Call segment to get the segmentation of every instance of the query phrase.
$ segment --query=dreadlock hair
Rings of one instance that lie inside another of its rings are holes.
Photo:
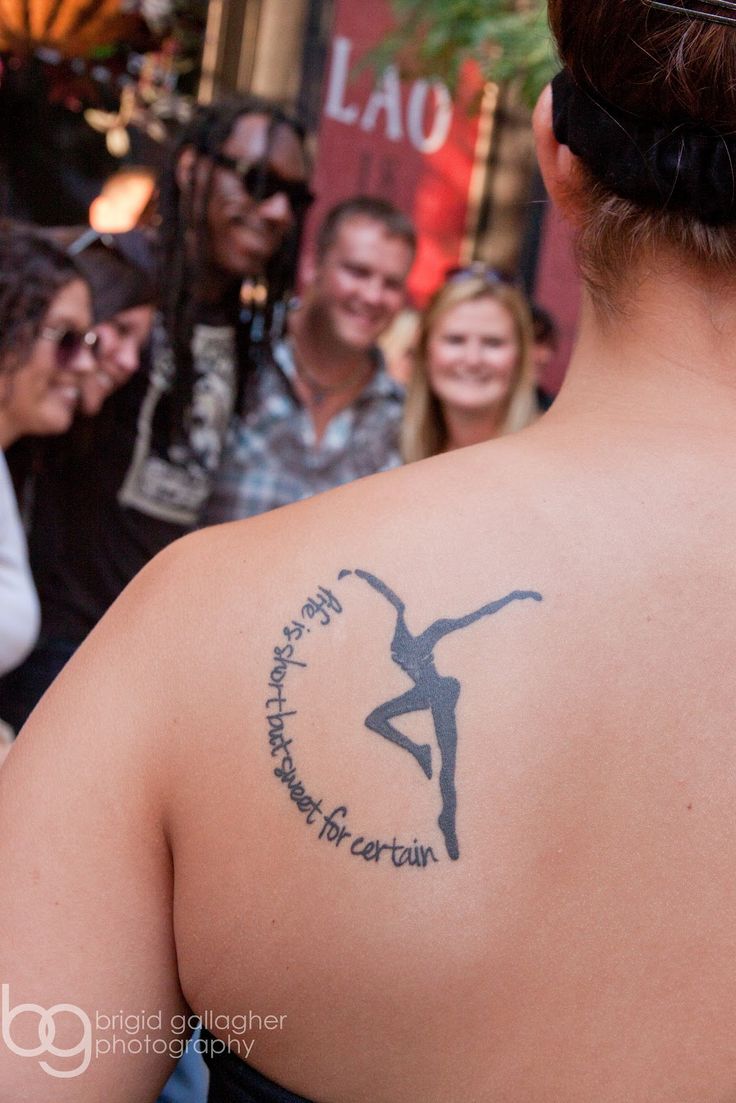
[[[215,166],[212,157],[222,150],[238,119],[246,115],[263,115],[269,120],[268,146],[275,131],[288,126],[302,143],[306,133],[299,121],[273,102],[256,96],[247,96],[227,99],[197,108],[193,117],[180,133],[161,177],[159,187],[159,206],[161,258],[162,313],[176,368],[169,408],[169,437],[173,442],[182,433],[193,394],[194,376],[191,342],[194,325],[195,303],[189,289],[200,282],[209,256],[207,215]],[[286,296],[294,281],[301,226],[296,225],[266,269],[270,302]],[[187,189],[182,191],[177,180],[177,168],[181,152],[187,148],[194,150],[195,160]],[[239,363],[247,363],[247,337],[238,328]],[[209,162],[202,187],[198,165],[205,160]]]
[[[71,282],[82,278],[65,251],[36,228],[3,219],[0,223],[0,376],[17,369],[26,361],[37,338],[50,304],[60,290]]]

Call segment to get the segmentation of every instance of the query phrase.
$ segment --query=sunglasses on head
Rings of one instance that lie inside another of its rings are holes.
[[[502,286],[518,287],[517,279],[508,272],[488,266],[480,262],[472,262],[470,265],[449,268],[445,275],[446,282],[451,283],[466,279],[481,279],[491,286]]]
[[[99,339],[97,334],[92,330],[83,332],[71,327],[58,327],[46,326],[40,330],[39,337],[54,342],[56,346],[56,367],[62,370],[67,368],[82,348],[86,348],[93,356],[97,354]]]
[[[67,255],[73,259],[79,257],[91,247],[96,245],[103,246],[123,262],[142,273],[148,280],[155,269],[155,255],[153,243],[145,231],[135,228],[125,232],[100,232],[87,226],[78,237],[67,246]]]
[[[235,173],[240,179],[248,195],[256,202],[263,202],[277,194],[284,194],[288,199],[294,215],[299,216],[304,215],[316,198],[306,183],[300,180],[291,180],[282,176],[265,161],[250,163],[242,159],[237,159],[218,153],[213,156],[214,163]]]

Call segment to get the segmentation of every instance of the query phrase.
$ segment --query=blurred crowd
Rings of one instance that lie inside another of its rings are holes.
[[[515,276],[478,263],[452,270],[421,312],[408,306],[406,288],[416,251],[416,232],[407,216],[384,199],[353,195],[329,211],[317,232],[315,259],[297,298],[293,293],[302,226],[312,198],[303,130],[295,119],[270,102],[249,97],[201,108],[182,132],[158,180],[147,170],[127,169],[113,177],[90,209],[90,226],[52,230],[5,222],[0,227],[0,716],[16,733],[53,679],[132,577],[168,543],[196,527],[253,516],[379,471],[525,429],[552,403],[541,382],[557,341],[555,321],[527,298]]]

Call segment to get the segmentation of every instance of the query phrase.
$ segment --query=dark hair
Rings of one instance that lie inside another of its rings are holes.
[[[181,432],[191,400],[194,382],[191,342],[194,323],[194,306],[190,290],[205,266],[209,255],[207,212],[214,168],[213,156],[221,151],[239,118],[248,115],[261,115],[269,119],[269,136],[282,127],[288,127],[302,143],[306,132],[299,121],[273,102],[256,96],[230,98],[196,108],[193,117],[180,133],[160,177],[159,199],[162,287],[161,304],[164,324],[172,347],[176,369],[169,410],[169,433],[173,439]],[[266,274],[270,300],[285,296],[294,279],[301,226],[297,225],[267,266]],[[200,199],[196,201],[199,174],[195,163],[188,188],[182,192],[177,181],[177,168],[181,153],[188,148],[194,151],[196,162],[210,161]]]
[[[74,280],[83,278],[76,269],[64,250],[36,228],[4,219],[0,224],[0,373],[4,373],[22,365],[29,355],[50,305],[58,292]]]
[[[644,118],[653,116],[674,126],[692,119],[721,130],[736,128],[736,35],[729,27],[690,18],[685,14],[655,10],[642,0],[609,0],[604,5],[596,0],[548,0],[550,22],[562,59],[578,82],[595,89],[606,100]]]
[[[736,128],[736,33],[732,28],[675,11],[655,10],[642,0],[549,0],[550,21],[562,59],[576,84],[613,109],[627,113],[635,152],[637,121],[659,125],[667,136],[689,128],[715,135],[715,142]],[[696,210],[668,208],[665,196],[660,204],[649,206],[619,195],[592,173],[581,157],[587,188],[587,199],[578,236],[578,252],[583,274],[598,305],[609,310],[615,303],[614,287],[623,285],[627,275],[665,246],[698,268],[705,278],[723,278],[724,272],[736,271],[736,221],[721,225],[707,224]],[[683,138],[677,171],[687,172],[688,140]]]
[[[158,297],[156,274],[157,270],[157,253],[146,231],[136,229],[122,233],[100,233],[87,226],[73,228],[59,227],[44,232],[65,248],[69,257],[81,276],[89,285],[91,292],[94,324],[107,320],[118,313],[141,305],[154,303]]]
[[[317,260],[321,262],[334,243],[341,226],[352,219],[362,218],[382,225],[387,235],[401,239],[406,243],[414,255],[417,245],[417,237],[415,228],[410,218],[388,201],[380,198],[360,195],[342,201],[330,209],[324,219],[317,234],[316,247]]]

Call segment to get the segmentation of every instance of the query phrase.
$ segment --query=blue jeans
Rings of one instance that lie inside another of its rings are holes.
[[[201,1036],[199,1026],[190,1039],[190,1043],[163,1089],[156,1103],[206,1103],[208,1091],[209,1074],[203,1057],[192,1048],[192,1043]]]

